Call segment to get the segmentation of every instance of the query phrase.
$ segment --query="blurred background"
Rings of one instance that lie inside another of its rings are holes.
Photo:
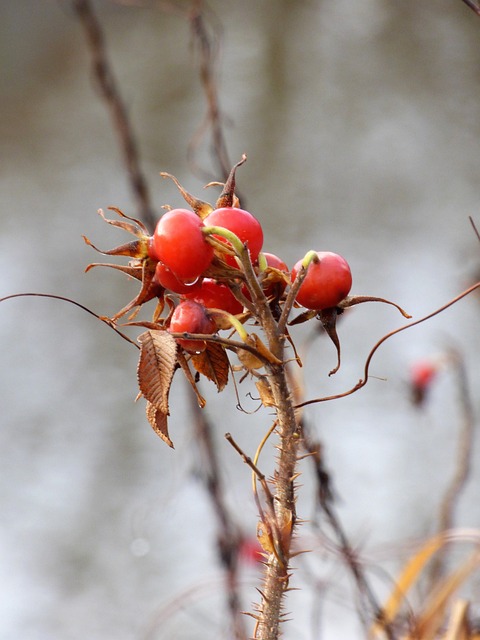
[[[354,276],[353,293],[384,296],[398,303],[417,319],[439,307],[473,283],[478,275],[480,248],[468,216],[480,227],[480,19],[459,0],[272,1],[211,1],[205,7],[207,23],[219,48],[216,70],[224,133],[231,162],[249,156],[236,175],[244,206],[259,218],[265,230],[265,250],[278,254],[291,266],[310,249],[335,251],[348,259]],[[137,350],[80,308],[50,298],[18,298],[1,303],[0,532],[0,640],[110,639],[226,637],[222,577],[213,542],[217,524],[209,498],[200,479],[203,461],[191,427],[190,392],[178,375],[172,389],[170,431],[176,451],[169,450],[148,426],[142,401],[135,404]],[[106,225],[95,212],[113,204],[134,217],[136,212],[115,130],[92,79],[90,54],[81,25],[70,3],[62,0],[0,2],[1,168],[0,296],[27,291],[64,295],[103,315],[112,315],[135,295],[138,285],[112,270],[83,270],[99,256],[81,240],[84,233],[99,247],[109,248],[126,241],[125,234]],[[390,339],[375,354],[368,386],[346,399],[310,406],[305,415],[324,446],[325,464],[331,474],[338,513],[351,542],[364,558],[381,600],[416,542],[437,531],[439,506],[453,474],[462,409],[454,370],[441,370],[421,407],[412,406],[409,384],[412,364],[455,349],[463,360],[474,409],[478,414],[479,360],[478,295],[474,294],[432,320]],[[108,54],[136,136],[143,171],[158,215],[163,204],[183,204],[173,184],[159,177],[160,170],[174,174],[188,190],[205,199],[217,197],[201,187],[217,175],[209,133],[198,137],[207,108],[185,3],[100,1],[92,3],[105,33]],[[293,620],[285,626],[285,638],[362,637],[348,572],[308,523],[299,532],[299,545],[314,550],[300,561],[287,608]],[[352,388],[361,376],[369,349],[385,334],[406,322],[393,307],[371,303],[348,311],[339,326],[344,363],[335,377],[326,376],[337,360],[332,344],[320,336],[310,346],[303,371],[308,399]],[[205,383],[206,411],[215,426],[227,501],[246,536],[255,537],[256,513],[247,468],[222,436],[228,430],[250,456],[270,425],[269,412],[241,413],[232,386],[220,395]],[[455,511],[456,527],[480,528],[480,465],[475,463]],[[299,516],[314,520],[314,484],[304,463]],[[241,571],[246,610],[256,599],[256,568],[247,562]],[[241,403],[248,412],[256,408],[247,381],[239,389]],[[300,347],[311,332],[310,325],[291,330]],[[261,455],[264,472],[271,470],[273,446]],[[479,595],[478,574],[469,587]],[[194,163],[187,157],[195,139]]]

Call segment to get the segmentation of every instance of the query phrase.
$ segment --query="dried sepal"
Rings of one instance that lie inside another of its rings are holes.
[[[97,248],[86,236],[82,236],[85,242],[95,250],[105,255],[118,255],[127,256],[140,259],[145,259],[148,255],[148,250],[150,241],[150,237],[148,231],[141,221],[130,217],[125,214],[119,209],[115,207],[109,207],[109,209],[117,213],[117,215],[132,222],[126,222],[122,220],[107,219],[102,209],[97,211],[104,221],[113,226],[121,229],[135,236],[136,240],[123,244],[113,249],[105,251]]]
[[[259,393],[260,399],[262,403],[265,407],[274,407],[276,406],[272,392],[271,387],[268,381],[267,377],[262,375],[256,380],[255,384],[257,389]]]
[[[256,334],[252,333],[249,337],[249,341],[250,345],[254,347],[262,357],[266,360],[271,364],[282,365],[282,361],[273,354],[264,343]]]
[[[229,207],[234,206],[234,200],[238,201],[235,196],[235,176],[237,168],[243,164],[244,164],[247,158],[245,154],[243,154],[241,160],[237,163],[232,168],[222,191],[216,203],[216,208]]]
[[[291,326],[299,324],[306,322],[310,320],[316,316],[318,312],[315,310],[306,310],[297,316],[292,320],[288,322],[288,325]]]
[[[335,346],[337,354],[337,365],[329,372],[328,376],[334,375],[339,369],[341,365],[341,347],[336,328],[336,324],[338,313],[337,307],[319,311],[317,317],[320,320],[325,331]]]
[[[168,397],[177,362],[177,344],[175,340],[167,331],[153,330],[147,330],[138,337],[141,347],[137,373],[139,386],[141,393],[152,405],[163,413],[169,415]]]
[[[265,361],[261,359],[249,350],[238,348],[236,351],[237,356],[244,368],[250,371],[256,370],[261,368],[265,366]]]
[[[267,288],[270,286],[278,284],[281,285],[291,285],[291,279],[289,274],[275,267],[267,266],[261,275],[261,282],[263,288]]]
[[[292,532],[294,520],[294,515],[292,510],[288,509],[283,512],[281,518],[281,522],[278,523],[278,533],[280,538],[279,542],[281,547],[283,557],[288,557],[290,549],[292,538]]]
[[[355,305],[367,302],[379,302],[394,306],[405,318],[409,319],[413,317],[404,310],[396,303],[386,299],[378,297],[372,296],[368,296],[355,295],[351,296],[348,296],[341,301],[338,305],[339,308],[344,309],[348,308]]]
[[[114,211],[120,217],[135,223],[133,225],[126,222],[109,219],[106,218],[102,209],[98,209],[98,214],[109,224],[118,228],[120,228],[140,238],[150,235],[144,224],[139,220],[129,216],[122,212],[118,207],[110,206],[107,210]]]
[[[121,256],[126,256],[141,259],[148,257],[148,248],[149,242],[147,236],[143,239],[137,239],[121,245],[110,250],[102,250],[95,246],[86,236],[82,236],[86,244],[91,247],[96,251],[104,255]]]
[[[147,402],[146,407],[146,414],[149,422],[155,432],[169,447],[174,448],[173,443],[168,434],[168,419],[167,414],[158,409],[154,404]]]
[[[268,522],[262,520],[257,523],[256,537],[259,543],[266,554],[271,554],[275,553],[275,548],[271,528]]]
[[[163,297],[165,289],[158,284],[154,279],[155,272],[157,263],[149,257],[142,262],[142,272],[141,276],[142,286],[138,295],[112,317],[113,322],[117,320],[135,307],[139,307],[149,301],[157,297]]]
[[[228,383],[229,367],[229,361],[225,349],[221,344],[210,342],[204,351],[198,354],[192,356],[191,361],[196,370],[210,380],[214,382],[219,392],[223,390]]]
[[[141,263],[135,264],[123,265],[112,263],[90,263],[85,269],[85,273],[86,273],[95,267],[108,267],[120,271],[125,274],[140,281],[142,280],[142,276],[143,268]]]
[[[175,177],[175,176],[165,172],[161,172],[160,176],[171,179],[175,184],[183,197],[187,203],[199,217],[203,219],[213,211],[212,205],[193,196],[186,191]]]

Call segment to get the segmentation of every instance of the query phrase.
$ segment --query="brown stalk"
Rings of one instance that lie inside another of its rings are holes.
[[[472,463],[475,417],[469,390],[465,364],[459,353],[453,351],[449,354],[448,362],[452,363],[455,372],[458,391],[458,401],[460,412],[460,418],[455,467],[453,475],[448,485],[440,505],[438,527],[440,533],[452,529],[454,525],[454,514],[461,494],[465,487],[471,472]],[[432,563],[430,574],[430,578],[432,585],[436,584],[443,574],[445,568],[446,548],[442,547],[441,551],[436,555]]]
[[[205,486],[215,510],[218,524],[217,541],[217,547],[219,558],[225,573],[226,590],[231,622],[233,630],[233,635],[236,640],[246,640],[247,636],[243,617],[238,582],[238,552],[241,535],[238,527],[234,521],[226,504],[217,451],[213,438],[213,429],[204,411],[200,410],[193,394],[190,393],[192,410],[197,439],[202,447],[206,460],[206,465],[202,467],[202,476]]]
[[[480,16],[480,7],[472,0],[463,0],[464,3],[475,13]]]
[[[125,165],[127,169],[130,187],[138,209],[138,214],[153,232],[157,217],[151,205],[148,187],[140,166],[139,156],[131,124],[107,55],[103,31],[94,11],[90,0],[73,0],[73,7],[83,28],[91,57],[93,75],[101,95],[109,109],[113,125],[119,140]]]
[[[193,40],[198,49],[200,82],[206,99],[207,107],[207,113],[203,122],[189,146],[188,153],[190,161],[195,165],[194,156],[201,139],[207,130],[211,129],[214,161],[216,160],[220,174],[225,181],[228,177],[231,165],[229,159],[223,130],[221,112],[219,101],[216,73],[216,65],[218,56],[219,40],[219,34],[216,28],[211,34],[206,23],[204,4],[202,0],[194,0],[190,14],[190,21]]]

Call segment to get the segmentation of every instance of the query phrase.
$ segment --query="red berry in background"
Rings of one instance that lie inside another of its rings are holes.
[[[204,220],[205,226],[217,226],[222,227],[231,231],[238,237],[243,244],[247,243],[248,248],[252,262],[255,262],[263,246],[263,231],[261,226],[257,219],[250,213],[242,209],[234,207],[223,207],[213,211]],[[225,256],[225,261],[229,264],[236,267],[238,266],[233,256]],[[229,243],[226,239],[218,236],[214,236],[223,243]]]
[[[200,284],[194,285],[192,291],[186,293],[184,297],[197,302],[201,304],[208,309],[221,309],[233,315],[243,312],[243,306],[234,296],[229,287],[212,279],[206,278]]]
[[[410,371],[410,387],[412,400],[413,404],[419,406],[423,404],[433,381],[437,374],[439,365],[431,360],[422,360],[413,364]]]
[[[352,277],[349,265],[344,258],[333,252],[317,252],[317,260],[312,260],[309,265],[304,279],[297,294],[296,301],[304,307],[315,310],[320,310],[334,307],[349,294],[352,284]],[[295,264],[292,270],[292,283],[295,279],[302,265],[302,259]]]
[[[243,561],[247,564],[256,565],[264,560],[264,552],[261,546],[256,538],[244,538],[241,542],[239,546],[238,552],[240,560]]]
[[[162,216],[157,224],[152,241],[152,252],[157,259],[165,264],[175,275],[181,281],[190,282],[199,277],[211,263],[214,252],[210,244],[206,241],[201,229],[204,225],[200,217],[190,210],[182,209],[173,209]]]
[[[186,332],[190,333],[211,334],[215,333],[217,329],[215,321],[209,316],[204,306],[192,300],[185,300],[180,302],[173,312],[168,330],[173,333],[181,333]],[[206,342],[199,340],[177,339],[177,341],[187,352],[196,353],[206,350]]]
[[[180,294],[192,293],[200,285],[196,283],[188,284],[178,279],[175,275],[166,265],[161,262],[158,262],[155,269],[154,281],[169,291]]]

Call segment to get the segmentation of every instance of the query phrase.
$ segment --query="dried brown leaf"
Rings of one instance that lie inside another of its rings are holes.
[[[259,393],[262,404],[266,407],[276,407],[272,392],[271,387],[266,376],[260,376],[255,384]]]
[[[174,448],[174,446],[168,434],[168,421],[167,414],[163,412],[151,403],[147,401],[146,410],[147,419],[155,432],[169,447]]]
[[[140,335],[138,339],[141,345],[140,357],[137,371],[139,387],[142,394],[153,406],[165,414],[169,415],[168,396],[177,361],[177,344],[175,340],[167,331],[149,330]]]
[[[198,372],[204,375],[215,383],[219,392],[223,390],[228,383],[229,367],[229,362],[228,357],[224,348],[221,344],[215,343],[207,343],[206,350],[191,357],[193,365]]]

